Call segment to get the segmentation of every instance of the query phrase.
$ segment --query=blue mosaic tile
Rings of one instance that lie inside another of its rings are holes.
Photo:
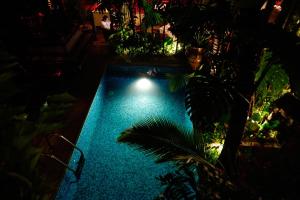
[[[58,192],[55,200],[143,200],[152,199],[158,195],[161,190],[159,182],[154,178],[173,169],[171,164],[155,164],[153,159],[134,149],[124,144],[117,144],[116,139],[121,132],[136,123],[151,116],[157,116],[167,118],[174,122],[178,122],[189,130],[192,126],[184,108],[184,95],[182,91],[175,93],[170,93],[168,89],[168,82],[164,79],[151,79],[153,86],[152,90],[140,91],[134,87],[138,78],[134,77],[116,77],[107,75],[102,80],[96,94],[83,127],[79,138],[77,144],[84,152],[86,160],[79,182],[74,182],[73,174],[67,171]],[[71,159],[69,165],[75,167],[80,154],[74,152]]]

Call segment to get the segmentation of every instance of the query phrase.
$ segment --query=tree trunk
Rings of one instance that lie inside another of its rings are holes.
[[[249,45],[240,46],[240,51],[239,58],[238,62],[240,67],[239,68],[240,71],[236,89],[239,91],[239,95],[237,97],[231,114],[231,118],[229,122],[229,127],[227,132],[223,149],[219,158],[220,163],[222,164],[226,172],[229,176],[233,178],[237,176],[237,155],[239,147],[243,134],[250,106],[251,97],[254,91],[254,87],[255,73],[257,65],[257,59],[256,58],[260,49],[256,46]]]
[[[229,123],[229,127],[228,132],[226,136],[224,145],[223,149],[219,158],[219,160],[228,175],[233,178],[237,176],[237,154],[240,143],[243,135],[244,127],[246,122],[249,106],[249,105],[244,99],[240,98],[239,99],[235,105],[236,105],[233,110],[231,119]]]
[[[134,32],[135,32],[135,17],[134,13],[135,15],[134,11],[135,1],[133,0],[131,0],[129,4],[130,16],[130,22],[129,26],[131,27]]]

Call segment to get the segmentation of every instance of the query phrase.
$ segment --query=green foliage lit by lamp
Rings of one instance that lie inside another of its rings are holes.
[[[219,134],[222,130],[216,130],[216,133],[203,133],[201,134],[196,131],[187,131],[168,120],[160,118],[150,118],[145,120],[122,132],[118,138],[118,142],[125,143],[131,146],[143,151],[148,155],[153,155],[158,163],[161,162],[175,161],[180,160],[187,157],[191,157],[199,162],[202,162],[207,165],[212,166],[216,161],[210,153],[211,151],[210,144],[216,142],[221,142],[221,136]]]
[[[127,28],[122,28],[110,36],[109,40],[118,55],[133,57],[142,56],[171,55],[175,53],[173,40],[166,38],[165,40],[161,40],[161,39],[156,37],[150,33],[145,32],[141,32],[135,33],[131,29]],[[166,50],[170,49],[170,51]]]
[[[268,142],[276,143],[276,138],[279,133],[275,130],[281,123],[277,120],[273,120],[269,119],[272,114],[272,104],[278,99],[285,94],[290,91],[289,86],[289,80],[288,76],[280,64],[272,63],[272,59],[273,59],[271,51],[265,50],[261,58],[258,72],[256,73],[256,77],[257,87],[254,100],[252,111],[252,115],[248,118],[245,129],[245,136],[244,136],[246,140],[256,140],[263,143]]]
[[[142,28],[145,30],[149,27],[159,24],[163,22],[163,18],[162,18],[161,14],[153,10],[154,5],[153,7],[154,2],[152,3],[147,2],[149,1],[143,0],[141,4],[143,8],[145,13],[144,16],[142,23]]]
[[[256,106],[260,107],[265,103],[269,103],[274,101],[284,94],[288,92],[289,92],[289,78],[288,76],[280,64],[271,64],[269,67],[269,63],[271,62],[272,57],[272,53],[269,51],[265,51],[262,56],[260,64],[259,70],[256,74],[256,81],[258,81],[261,76],[264,76],[262,80],[259,84],[256,91]],[[267,66],[269,68],[266,74],[262,74],[264,70],[266,70]]]

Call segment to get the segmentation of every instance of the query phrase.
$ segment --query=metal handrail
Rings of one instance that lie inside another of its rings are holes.
[[[46,139],[47,143],[52,150],[54,150],[53,146],[49,140],[49,136],[54,136],[61,139],[70,145],[75,149],[79,151],[80,153],[80,157],[77,163],[78,163],[76,169],[74,169],[70,167],[63,161],[60,158],[53,154],[41,154],[56,161],[62,165],[66,168],[73,172],[77,180],[79,179],[82,171],[85,160],[84,154],[82,150],[69,140],[65,137],[63,135],[56,133],[52,133],[54,134],[48,134],[46,137]]]

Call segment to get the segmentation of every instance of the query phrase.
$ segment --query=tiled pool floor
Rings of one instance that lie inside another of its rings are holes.
[[[77,145],[82,148],[86,156],[86,160],[80,181],[75,183],[71,183],[74,179],[73,175],[69,172],[67,172],[61,186],[56,199],[106,199],[152,199],[159,194],[160,188],[159,182],[154,178],[170,170],[171,166],[166,164],[162,165],[155,164],[153,159],[136,150],[133,149],[124,144],[117,144],[116,139],[120,132],[140,121],[152,117],[163,117],[175,122],[180,122],[185,127],[190,128],[191,124],[185,112],[183,95],[182,91],[177,93],[169,93],[167,80],[163,79],[150,79],[151,84],[151,88],[147,90],[140,89],[137,85],[138,79],[125,77],[105,77],[97,92],[84,125]],[[76,160],[79,155],[73,154],[72,161]]]

